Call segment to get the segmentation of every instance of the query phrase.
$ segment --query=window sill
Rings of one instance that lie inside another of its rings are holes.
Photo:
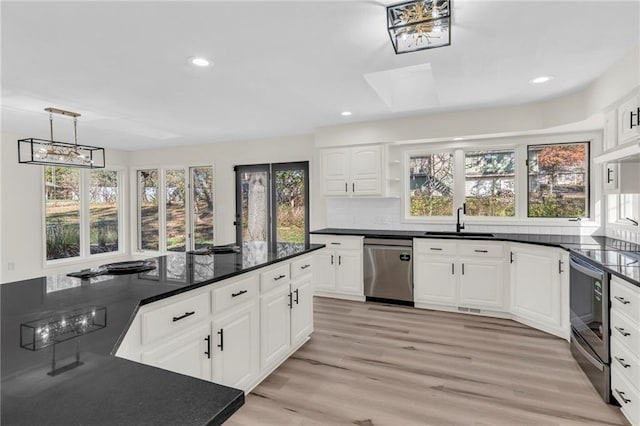
[[[83,264],[88,265],[98,261],[102,264],[105,259],[124,258],[129,256],[125,251],[117,251],[119,252],[114,252],[95,254],[89,256],[83,257],[77,257],[60,259],[52,260],[45,260],[43,267],[46,270],[53,269],[70,265],[76,265]]]

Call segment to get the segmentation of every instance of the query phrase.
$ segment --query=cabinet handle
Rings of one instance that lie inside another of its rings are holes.
[[[638,112],[630,111],[630,127],[628,128],[632,129],[636,126],[638,126],[638,122],[634,123],[634,116],[638,117],[640,114],[640,109],[639,107]],[[639,118],[635,121],[640,121],[640,118]]]
[[[611,183],[612,182],[612,178],[611,175],[613,172],[613,170],[611,168],[607,167],[607,183]]]
[[[559,274],[561,274],[565,271],[562,268],[562,266],[564,262],[561,260],[559,260],[559,264],[558,269]]]
[[[631,333],[625,331],[624,328],[619,327],[615,326],[617,327],[613,327],[624,337],[627,337],[631,335]]]
[[[352,183],[352,192],[355,192],[355,183]]]
[[[348,192],[348,184],[349,183],[345,182],[345,192]]]
[[[430,250],[437,251],[442,251],[442,248],[432,247],[430,247]]]
[[[289,308],[292,309],[293,301],[292,296],[293,298],[293,294],[291,291],[288,295],[289,300],[288,305]]]
[[[212,358],[211,357],[211,335],[209,335],[203,339],[207,342],[207,349],[204,353],[206,354],[208,359]]]
[[[473,251],[480,253],[488,253],[488,250],[482,250],[476,249]]]
[[[274,277],[274,281],[277,281],[281,279],[286,277],[286,275],[280,275],[276,277]]]
[[[176,322],[187,317],[191,316],[195,314],[195,311],[190,311],[192,312],[187,312],[183,315],[178,317],[173,317],[173,322]]]
[[[465,271],[464,264],[465,263],[462,263],[461,267],[462,265],[461,271],[463,276],[465,274],[464,269]]]
[[[295,292],[295,303],[298,304],[299,304],[299,289],[297,289],[293,292]]]
[[[512,252],[510,252],[510,263],[513,263],[514,261],[514,253]]]
[[[626,368],[630,368],[631,366],[631,365],[624,362],[626,361],[622,358],[614,357],[614,358],[622,367]]]
[[[341,255],[339,255],[338,258],[338,265],[341,265]]]
[[[223,351],[224,345],[224,331],[222,328],[217,332],[220,336],[220,344],[216,345],[220,348],[220,351]]]
[[[625,217],[625,219],[631,222],[635,226],[639,226],[639,222],[635,220],[628,217]]]
[[[621,391],[616,388],[615,391],[625,404],[630,403],[631,401],[631,400],[624,397],[625,393]]]
[[[334,245],[341,245],[341,243],[339,242],[332,242],[329,244]]]
[[[456,274],[455,273],[455,265],[454,263],[450,264],[452,265],[452,275]]]
[[[308,264],[304,264],[306,265],[303,265],[299,268],[303,270],[308,268],[312,265]]]
[[[632,303],[631,302],[627,300],[622,297],[618,296],[614,296],[614,300],[615,299],[621,303],[625,305],[628,304]]]
[[[248,290],[242,290],[236,293],[234,293],[230,296],[235,297],[239,296],[248,292]]]
[[[331,255],[331,265],[335,264],[334,263],[334,255]]]

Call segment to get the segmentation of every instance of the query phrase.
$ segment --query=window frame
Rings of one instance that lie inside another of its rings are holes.
[[[41,233],[43,242],[41,256],[43,260],[43,269],[55,267],[62,265],[86,262],[91,260],[118,257],[126,254],[126,216],[125,211],[126,169],[116,166],[97,169],[79,169],[79,186],[80,194],[79,198],[80,216],[79,228],[80,238],[80,252],[79,256],[55,259],[47,259],[47,241],[46,228],[47,224],[45,168],[54,166],[43,166],[41,173],[41,180],[42,190],[41,194],[42,206],[42,228]],[[116,171],[118,182],[117,208],[118,218],[118,251],[90,254],[90,213],[89,192],[91,179],[89,174],[94,170]]]

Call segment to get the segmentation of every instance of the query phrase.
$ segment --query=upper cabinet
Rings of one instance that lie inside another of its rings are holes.
[[[617,113],[616,109],[612,109],[605,114],[604,132],[603,139],[603,151],[606,151],[615,148],[617,145],[618,136],[617,131]]]
[[[381,195],[382,153],[381,146],[364,146],[321,150],[323,190],[324,195],[333,196],[376,195]]]
[[[640,95],[636,92],[619,106],[617,110],[618,120],[618,145],[621,145],[627,142],[635,139],[640,136]]]

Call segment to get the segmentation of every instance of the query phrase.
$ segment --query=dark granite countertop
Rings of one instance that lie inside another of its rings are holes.
[[[114,276],[104,275],[85,280],[64,276],[44,277],[1,285],[1,412],[0,423],[4,425],[72,425],[111,424],[188,425],[221,424],[244,403],[244,393],[239,390],[133,362],[113,356],[120,340],[126,332],[138,306],[213,283],[262,267],[320,249],[323,245],[280,244],[275,251],[260,247],[245,247],[240,253],[205,255],[178,253],[151,259],[157,265],[156,269],[144,273]],[[106,307],[106,326],[88,334],[57,344],[55,348],[58,367],[75,359],[76,344],[79,344],[81,366],[53,377],[46,374],[51,370],[53,346],[34,351],[21,348],[21,324],[54,316],[89,306]]]
[[[310,232],[312,234],[325,235],[354,235],[375,238],[395,238],[408,239],[419,238],[442,239],[480,240],[489,241],[502,241],[533,244],[560,248],[570,251],[599,265],[610,273],[625,279],[635,285],[640,286],[640,267],[632,267],[605,265],[576,250],[585,249],[612,249],[636,252],[640,250],[640,245],[603,236],[577,236],[554,234],[528,234],[506,233],[490,233],[494,236],[469,236],[461,237],[454,235],[426,235],[424,231],[352,229],[332,228],[325,228]]]

